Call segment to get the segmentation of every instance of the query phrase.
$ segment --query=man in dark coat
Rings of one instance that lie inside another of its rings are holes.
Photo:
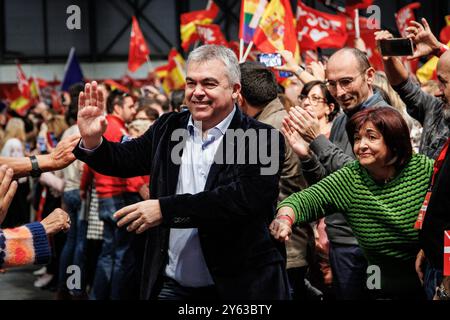
[[[115,214],[119,226],[126,226],[128,231],[147,234],[143,265],[141,299],[289,299],[289,293],[285,269],[285,252],[271,237],[268,226],[273,216],[278,193],[279,171],[284,159],[284,141],[280,134],[271,127],[243,115],[235,105],[241,86],[238,62],[233,52],[221,46],[207,45],[198,48],[190,54],[187,62],[186,99],[189,111],[164,115],[140,138],[123,143],[112,143],[101,137],[107,125],[103,116],[104,102],[94,83],[86,85],[85,92],[80,95],[78,122],[82,139],[75,151],[77,157],[102,174],[127,177],[151,174],[150,199],[121,209]]]

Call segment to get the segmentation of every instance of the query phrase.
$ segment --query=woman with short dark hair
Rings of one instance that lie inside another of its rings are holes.
[[[415,272],[415,257],[419,250],[418,230],[414,229],[414,224],[428,188],[433,169],[433,161],[423,155],[413,154],[407,124],[399,112],[392,108],[369,108],[354,115],[348,123],[346,129],[357,160],[349,164],[307,189],[292,195],[279,204],[276,218],[270,226],[273,236],[282,242],[289,239],[293,223],[314,221],[330,213],[343,212],[368,260],[370,265],[374,265],[369,275],[375,272],[375,276],[369,284],[378,290],[370,291],[378,297],[389,298],[424,298],[423,290]],[[286,135],[294,132],[285,130]]]
[[[339,113],[340,109],[339,105],[335,99],[331,94],[327,88],[326,84],[322,81],[318,80],[314,80],[309,82],[305,84],[298,98],[301,103],[302,101],[302,107],[312,106],[317,115],[319,121],[323,115],[329,124],[331,129],[331,124],[335,117]]]

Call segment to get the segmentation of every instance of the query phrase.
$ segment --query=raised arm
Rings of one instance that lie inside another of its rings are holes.
[[[298,65],[293,56],[291,52],[287,50],[283,50],[279,52],[285,61],[285,64],[274,68],[281,71],[287,71],[291,72],[304,84],[314,80],[320,80],[306,71],[305,69]]]
[[[105,98],[103,95],[102,91],[98,90],[97,86],[97,82],[86,83],[84,92],[80,92],[79,98],[78,115],[78,125],[82,139],[83,146],[88,149],[94,149],[101,144],[102,136],[105,132],[107,127],[107,121],[105,117],[106,105]]]
[[[65,168],[75,160],[75,156],[72,152],[80,139],[80,135],[75,135],[64,138],[60,141],[57,146],[50,154],[40,155],[35,155],[40,168],[43,172],[52,171],[56,171]],[[14,178],[17,178],[30,175],[32,169],[32,165],[29,157],[0,157],[0,165],[8,165],[14,172]]]
[[[278,240],[283,242],[288,240],[292,231],[292,225],[296,223],[307,222],[311,222],[319,219],[328,214],[336,212],[346,212],[351,204],[352,186],[353,188],[351,168],[346,167],[321,180],[316,184],[302,191],[293,194],[284,200],[278,205],[277,214],[270,226],[271,234]]]

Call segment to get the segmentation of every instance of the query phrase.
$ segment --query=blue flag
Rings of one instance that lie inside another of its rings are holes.
[[[64,72],[65,73],[63,79],[61,87],[62,92],[63,91],[67,91],[69,87],[73,84],[81,82],[83,82],[84,77],[82,72],[81,67],[76,57],[75,53],[75,49],[76,48],[72,47],[69,54],[68,60],[67,60]]]

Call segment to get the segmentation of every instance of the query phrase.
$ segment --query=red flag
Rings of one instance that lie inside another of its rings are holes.
[[[216,24],[212,24],[206,25],[197,24],[196,27],[197,32],[199,36],[200,40],[204,42],[204,44],[213,44],[227,46],[227,42],[220,28],[220,26]]]
[[[303,55],[303,58],[305,65],[308,65],[313,62],[317,62],[319,61],[319,57],[318,56],[317,51],[311,50],[304,50],[306,51],[302,51]]]
[[[323,48],[339,48],[343,47],[347,39],[346,18],[342,16],[325,13],[306,6],[300,1],[298,1],[297,8],[297,32],[301,50],[316,50],[318,47]]]
[[[132,27],[130,40],[129,51],[128,64],[128,68],[131,72],[135,72],[141,65],[148,61],[148,56],[150,52],[139,26],[137,19],[133,15],[132,20]]]
[[[395,14],[396,22],[401,37],[406,37],[407,33],[406,32],[406,28],[409,26],[410,22],[415,20],[415,16],[413,10],[418,8],[422,5],[418,2],[414,2],[402,8]]]
[[[59,113],[63,113],[64,111],[59,92],[57,92],[54,88],[51,92],[51,101],[53,110],[54,110]]]
[[[17,63],[17,79],[18,87],[22,96],[26,98],[28,98],[31,96],[30,85],[28,80],[19,63]]]
[[[373,1],[374,0],[346,0],[346,5],[345,9],[347,14],[351,14],[356,9],[364,9],[372,5]]]
[[[294,19],[289,0],[272,0],[267,6],[265,11],[254,34],[253,41],[256,47],[263,52],[269,53],[284,49],[292,52],[297,58],[299,55],[298,44],[295,32]]]

